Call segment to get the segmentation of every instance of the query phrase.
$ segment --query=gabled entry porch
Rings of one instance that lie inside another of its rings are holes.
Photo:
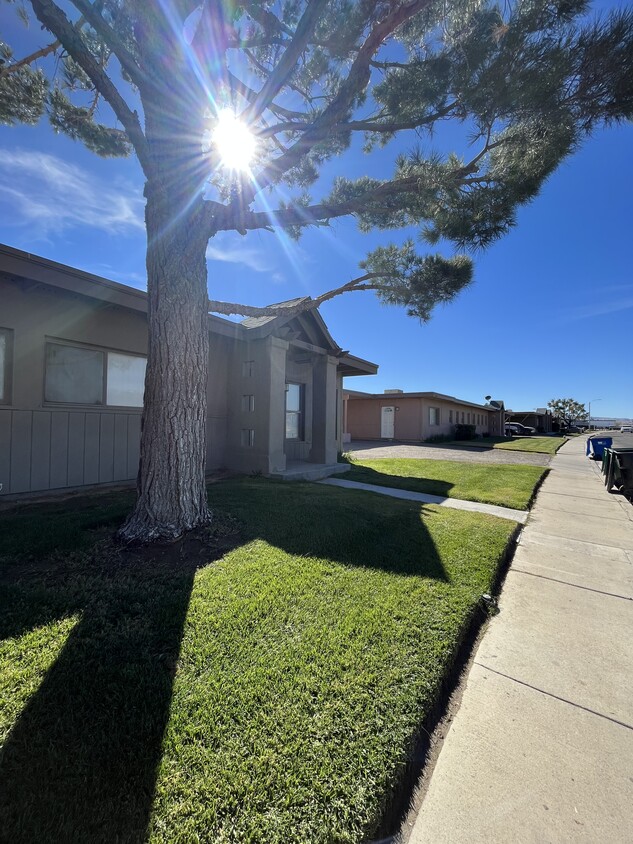
[[[346,374],[373,374],[377,369],[376,365],[352,357],[335,343],[318,312],[314,310],[298,314],[245,320],[242,324],[248,329],[246,342],[236,345],[232,370],[233,374],[227,435],[231,468],[283,479],[316,480],[347,471],[347,465],[337,463],[342,431],[342,377]],[[282,304],[290,310],[301,300]]]

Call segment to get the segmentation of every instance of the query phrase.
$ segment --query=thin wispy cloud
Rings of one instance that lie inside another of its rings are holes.
[[[113,281],[119,282],[123,284],[143,290],[147,290],[147,279],[145,275],[137,272],[127,272],[117,270],[108,264],[96,264],[85,268],[88,271]]]
[[[0,205],[6,223],[19,228],[29,226],[35,239],[74,228],[87,227],[115,234],[123,234],[144,230],[143,199],[140,191],[129,183],[119,181],[114,183],[97,178],[83,168],[46,153],[17,149],[12,150],[0,149]]]
[[[633,309],[633,285],[620,285],[611,287],[611,292],[623,292],[628,291],[628,294],[612,297],[604,298],[609,288],[600,288],[600,298],[586,305],[576,307],[565,313],[562,317],[563,321],[568,322],[573,322],[607,315]]]
[[[279,272],[275,263],[263,252],[251,247],[232,245],[220,246],[210,243],[207,247],[206,254],[207,260],[242,265],[254,272],[266,274],[275,282],[280,283],[284,281],[284,276]]]

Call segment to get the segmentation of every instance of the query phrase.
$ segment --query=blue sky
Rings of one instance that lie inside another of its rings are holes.
[[[518,411],[543,406],[553,397],[568,396],[591,403],[594,416],[633,417],[633,275],[631,255],[633,216],[633,125],[606,129],[592,138],[552,176],[539,197],[519,212],[517,229],[476,258],[475,281],[454,303],[436,310],[430,323],[422,325],[399,308],[381,306],[372,293],[354,293],[328,303],[320,309],[334,337],[346,350],[380,364],[378,376],[347,380],[350,388],[379,392],[386,388],[439,391],[477,402],[490,394]],[[145,287],[142,174],[135,160],[102,160],[63,136],[55,135],[45,120],[37,127],[0,127],[0,242],[138,287]],[[412,232],[360,234],[352,221],[340,221],[327,229],[308,230],[298,244],[268,232],[222,235],[209,244],[209,296],[260,305],[306,294],[317,295],[358,275],[358,265],[368,250],[395,240],[400,241]],[[389,176],[397,149],[413,146],[413,138],[404,138],[371,158],[356,150],[327,166],[330,174]],[[48,42],[39,27],[19,36],[38,47]],[[13,29],[13,11],[3,4],[0,18]]]

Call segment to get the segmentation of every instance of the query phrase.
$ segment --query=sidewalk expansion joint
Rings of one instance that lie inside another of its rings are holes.
[[[568,493],[550,490],[546,488],[544,483],[539,491],[546,494],[550,495],[568,497],[591,501],[596,501],[605,502],[604,495],[596,496],[579,495],[578,493]],[[620,503],[619,499],[614,499],[614,503]]]
[[[531,522],[528,526],[541,536],[545,536],[553,539],[576,543],[593,547],[601,547],[607,549],[611,549],[623,551],[629,558],[633,558],[633,549],[622,548],[622,546],[617,544],[603,543],[605,542],[598,543],[594,541],[581,539],[573,537],[569,537],[562,534],[547,532],[541,529],[538,523]],[[530,515],[538,517],[538,513],[532,511]],[[533,541],[530,536],[523,537],[528,541]],[[537,542],[534,544],[542,544]]]
[[[633,731],[633,725],[628,724],[610,716],[569,700],[553,693],[544,690],[531,684],[513,677],[476,661],[473,664],[483,669],[523,686],[533,690],[543,695],[567,704],[573,707],[611,722],[628,730]]]
[[[521,573],[530,576],[548,580],[557,583],[607,596],[629,601],[633,601],[633,597],[613,593],[578,584],[552,577],[520,569],[513,566],[511,572]]]

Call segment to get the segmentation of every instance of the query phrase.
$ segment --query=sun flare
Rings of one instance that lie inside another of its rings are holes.
[[[228,108],[219,112],[215,129],[213,133],[213,142],[220,157],[224,167],[233,170],[247,170],[256,150],[256,138],[245,124],[241,122],[234,112]]]

